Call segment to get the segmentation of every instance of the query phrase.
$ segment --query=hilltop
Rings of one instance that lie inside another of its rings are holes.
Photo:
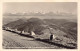
[[[63,36],[70,38],[71,38],[75,40],[77,40],[77,23],[68,21],[69,20],[61,19],[43,19],[35,18],[31,18],[29,19],[20,19],[16,21],[11,22],[3,26],[11,27],[13,29],[19,29],[17,30],[21,31],[25,30],[23,31],[28,32],[28,29],[30,29],[36,33],[37,34],[43,34],[41,32],[45,33],[42,31],[45,30],[46,30],[46,25],[54,29],[55,30],[56,29],[61,31],[67,34]]]

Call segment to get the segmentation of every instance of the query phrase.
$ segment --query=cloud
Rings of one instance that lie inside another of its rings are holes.
[[[4,12],[28,12],[33,11],[31,12],[40,11],[46,12],[50,11],[57,12],[55,11],[64,12],[68,12],[75,13],[76,15],[77,11],[77,3],[75,2],[7,2],[3,4],[3,8]]]

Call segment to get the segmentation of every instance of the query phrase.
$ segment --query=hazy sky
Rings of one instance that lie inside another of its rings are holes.
[[[56,11],[61,12],[67,12],[77,14],[77,3],[73,2],[5,2],[7,3],[3,3],[3,13],[9,13],[10,11],[10,13],[23,12],[39,12],[37,11],[42,12],[49,12],[47,11],[58,12]]]

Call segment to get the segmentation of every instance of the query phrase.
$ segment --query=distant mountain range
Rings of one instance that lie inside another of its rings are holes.
[[[5,13],[2,15],[7,16],[66,16],[64,15],[69,16],[74,16],[74,14],[68,13],[52,13],[54,12],[43,13],[39,12],[35,13],[31,12],[29,13]]]

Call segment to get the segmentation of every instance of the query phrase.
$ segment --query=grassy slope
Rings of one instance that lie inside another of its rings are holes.
[[[31,22],[27,22],[28,20],[25,19],[20,19],[16,21],[11,22],[5,25],[5,26],[11,27],[11,28],[17,28],[18,30],[23,29],[24,30],[27,31],[28,28],[32,28],[33,27],[35,32],[38,32],[36,34],[39,34],[40,33],[39,31],[43,32],[43,33],[41,33],[42,35],[35,35],[35,37],[37,37],[37,38],[42,38],[42,39],[49,39],[50,33],[49,30],[44,28],[44,26],[40,26],[40,24],[39,25],[37,23],[39,23],[39,22],[42,23],[42,25],[44,25],[43,22],[45,22],[45,25],[48,25],[54,29],[54,32],[57,32],[55,34],[59,39],[63,39],[63,41],[61,42],[62,43],[62,42],[73,42],[73,40],[76,40],[77,39],[77,23],[74,23],[74,22],[69,22],[70,21],[64,20],[64,19],[44,19],[44,20],[42,20],[40,19],[35,21],[35,19],[31,19]],[[32,26],[29,25],[32,24]],[[55,26],[52,25],[55,24]],[[30,20],[30,19],[29,19]],[[56,27],[56,28],[55,28]]]

